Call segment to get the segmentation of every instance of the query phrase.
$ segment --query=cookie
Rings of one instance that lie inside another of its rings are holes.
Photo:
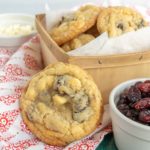
[[[53,28],[49,33],[53,40],[59,45],[61,45],[73,39],[90,28],[96,23],[97,17],[100,11],[100,8],[96,6],[92,5],[87,5],[80,8],[80,9],[74,12],[74,13],[67,16],[64,16],[62,20],[59,25]]]
[[[109,7],[102,10],[99,15],[97,21],[97,28],[100,34],[104,32],[107,32],[110,37],[113,37],[118,36],[124,33],[132,31],[136,31],[136,30],[141,28],[147,26],[147,24],[145,20],[143,18],[141,14],[134,10],[130,8],[126,7],[121,7],[117,6],[119,7]]]
[[[63,49],[63,50],[67,52],[75,49],[80,47],[93,40],[94,39],[96,38],[92,35],[90,34],[82,34],[72,40],[68,42],[61,46]]]
[[[97,24],[95,24],[95,25],[90,28],[90,29],[85,32],[85,34],[90,34],[94,36],[95,38],[99,36],[100,34],[97,29]]]
[[[30,130],[40,139],[47,144],[59,146],[64,146],[89,134],[98,126],[101,122],[103,111],[103,102],[99,91],[96,85],[91,77],[82,69],[75,65],[60,63],[56,63],[58,64],[51,65],[47,67],[42,71],[35,75],[30,81],[22,94],[20,101],[20,105],[22,117],[25,123]]]

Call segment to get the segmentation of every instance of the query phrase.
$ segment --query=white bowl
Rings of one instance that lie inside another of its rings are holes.
[[[119,150],[150,150],[150,127],[136,122],[130,119],[125,116],[117,109],[116,104],[118,102],[120,93],[122,93],[124,89],[129,88],[130,86],[135,84],[136,82],[141,81],[150,80],[150,78],[139,78],[141,79],[136,79],[127,81],[120,84],[112,90],[112,91],[109,98],[110,112],[112,120],[113,131],[114,135],[115,143]]]
[[[33,15],[23,14],[19,14],[15,13],[17,14],[0,14],[0,26],[7,26],[15,24],[24,25],[31,25],[35,27],[35,17]],[[24,43],[28,40],[34,35],[35,35],[36,31],[34,31],[29,34],[25,35],[16,35],[14,36],[0,35],[0,47],[7,48],[11,48],[15,49],[22,45]]]

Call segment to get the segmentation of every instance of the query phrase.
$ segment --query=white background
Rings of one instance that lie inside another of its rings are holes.
[[[89,1],[93,1],[91,0],[0,0],[0,13],[27,13],[34,14],[42,12],[44,12],[45,4],[46,1],[49,5],[51,9],[61,9],[65,8],[72,7],[81,3],[85,3]],[[102,1],[100,0],[93,0],[96,1]]]
[[[109,3],[109,1],[112,5],[121,4],[127,4],[129,3],[133,5],[136,3],[137,5],[137,3],[141,5],[145,5],[145,6],[150,8],[150,0],[0,0],[0,13],[27,13],[34,14],[44,12],[44,2],[49,2],[49,5],[51,9],[58,9],[63,8],[61,9],[68,7],[72,7],[76,5],[77,4],[79,4],[91,1],[91,2],[94,1],[102,3]]]
[[[42,12],[44,12],[44,0],[0,0],[0,13],[25,13],[34,14]]]

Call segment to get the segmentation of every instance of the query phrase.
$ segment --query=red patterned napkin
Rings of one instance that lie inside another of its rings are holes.
[[[107,126],[109,122],[108,109],[106,106],[104,120],[102,125],[100,125],[94,133],[87,137],[79,141],[74,142],[65,148],[59,147],[55,147],[47,145],[43,143],[39,140],[28,130],[23,122],[20,114],[19,103],[19,99],[21,94],[21,90],[23,89],[27,82],[31,77],[33,75],[38,72],[43,68],[41,55],[41,51],[40,42],[38,36],[34,36],[30,41],[26,43],[17,50],[0,48],[0,150],[22,150],[26,149],[31,150],[33,149],[38,150],[59,150],[63,149],[74,150],[92,150],[97,147],[97,146],[102,140],[105,134],[111,132],[111,126]]]

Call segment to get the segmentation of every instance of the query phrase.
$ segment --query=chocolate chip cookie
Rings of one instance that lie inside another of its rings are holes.
[[[132,9],[127,7],[121,7],[118,6],[114,7],[109,7],[102,10],[99,15],[97,21],[97,28],[99,32],[100,33],[107,32],[110,37],[113,37],[118,36],[124,33],[132,31],[136,31],[136,30],[141,28],[147,26],[147,25],[146,21],[145,21],[140,13],[135,10]]]
[[[66,43],[61,46],[63,49],[63,50],[67,52],[73,50],[82,46],[91,41],[95,39],[95,37],[93,35],[89,34],[82,34],[77,37]]]
[[[99,91],[96,85],[91,77],[83,70],[77,66],[69,64],[57,63],[58,64],[51,65],[47,67],[42,71],[35,75],[28,84],[23,93],[20,102],[20,106],[23,120],[30,130],[40,139],[44,142],[51,145],[64,146],[89,134],[100,124],[102,117],[103,106],[103,102]]]
[[[93,26],[96,22],[98,15],[100,11],[100,7],[99,7],[92,5],[86,5],[84,6],[83,6],[79,9],[73,13],[69,15],[63,17],[62,20],[59,25],[53,28],[49,33],[55,42],[59,45],[61,45],[76,37],[80,34],[84,32]]]

